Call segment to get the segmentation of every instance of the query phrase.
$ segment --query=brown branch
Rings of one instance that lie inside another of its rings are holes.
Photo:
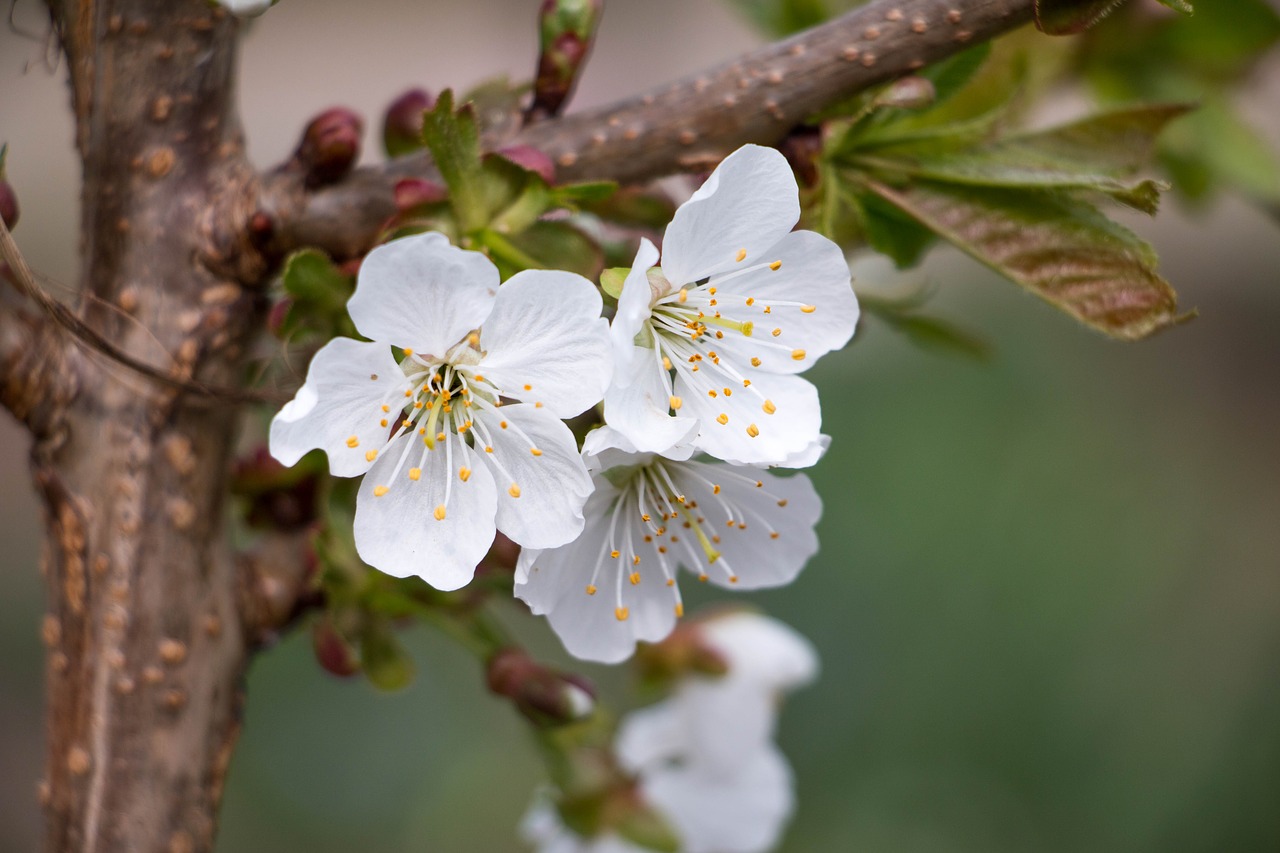
[[[774,144],[805,118],[862,90],[950,56],[969,45],[993,38],[1033,19],[1035,0],[877,0],[826,24],[746,54],[730,62],[611,105],[531,125],[500,144],[528,145],[548,153],[557,163],[559,181],[606,179],[633,184],[680,171],[704,170],[744,143]],[[432,164],[421,154],[399,158],[383,166],[356,170],[347,180],[310,193],[284,174],[265,180],[260,205],[275,221],[277,246],[282,250],[315,245],[341,258],[367,251],[383,223],[394,214],[393,189],[405,177],[436,178]]]

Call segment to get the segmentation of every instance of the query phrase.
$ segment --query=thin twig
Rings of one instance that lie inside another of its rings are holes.
[[[0,258],[7,262],[12,272],[12,279],[20,291],[35,303],[43,313],[71,336],[72,340],[139,374],[169,387],[227,402],[280,404],[289,398],[272,392],[260,392],[206,385],[172,375],[160,368],[135,358],[109,341],[63,304],[48,294],[37,282],[36,277],[19,249],[8,228],[0,220]]]

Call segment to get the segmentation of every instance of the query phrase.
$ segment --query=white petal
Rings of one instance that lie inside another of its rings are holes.
[[[466,585],[494,539],[496,506],[495,485],[486,467],[475,459],[475,453],[454,434],[445,442],[439,442],[422,459],[424,448],[415,435],[406,435],[390,445],[365,477],[358,493],[354,531],[357,550],[364,561],[381,571],[399,577],[417,575],[439,590],[453,590]],[[418,480],[411,479],[411,469],[421,467]],[[459,474],[463,467],[470,471],[465,482]],[[374,490],[386,485],[387,491],[378,497]]]
[[[772,745],[753,751],[741,771],[729,778],[706,777],[693,766],[672,769],[644,777],[641,786],[645,797],[671,820],[683,840],[682,853],[763,853],[773,847],[794,807],[792,776],[786,760]]]
[[[614,750],[623,768],[633,773],[642,773],[647,769],[659,766],[674,758],[683,757],[689,750],[691,733],[687,725],[686,710],[677,700],[669,699],[628,713],[620,722],[614,745]]]
[[[497,268],[481,253],[454,248],[442,234],[434,232],[400,238],[376,248],[363,259],[355,291],[346,308],[358,330],[368,338],[414,349],[423,355],[441,356],[469,332],[479,327],[491,313],[500,283]]]
[[[523,558],[517,574],[516,595],[528,603],[535,614],[545,615],[570,654],[585,660],[614,664],[631,656],[638,640],[654,642],[668,636],[676,622],[674,591],[665,584],[653,544],[643,542],[638,520],[618,519],[614,540],[622,552],[622,528],[627,522],[633,524],[631,549],[617,558],[610,557],[609,529],[612,518],[608,516],[618,492],[600,476],[595,477],[596,488],[584,511],[588,521],[582,535],[574,542],[560,548],[541,551]],[[642,580],[634,585],[629,582],[628,575],[638,569]],[[619,600],[626,610],[625,618],[618,619]],[[586,592],[595,574],[595,594]],[[642,563],[636,567],[631,558],[640,555]]]
[[[647,277],[647,270],[657,263],[658,251],[649,240],[642,238],[636,257],[624,283],[610,331],[614,351],[615,371],[614,383],[625,385],[633,381],[635,370],[634,359],[643,357],[645,350],[634,345],[635,338],[651,315],[652,292]]]
[[[559,418],[574,417],[601,400],[613,374],[608,322],[601,316],[602,300],[596,288],[585,278],[568,272],[531,270],[516,274],[499,288],[494,308],[481,329],[481,346],[485,353],[478,370],[506,396],[527,401],[539,401]]]
[[[831,441],[831,436],[822,433],[816,441],[812,443],[802,450],[792,454],[782,461],[775,463],[774,467],[793,469],[799,469],[811,467],[821,460],[828,449]]]
[[[603,471],[618,467],[648,464],[656,455],[651,452],[640,452],[624,434],[606,424],[590,431],[584,439],[582,453],[590,471]],[[695,451],[691,444],[682,444],[663,452],[664,458],[680,461],[691,457]]]
[[[366,457],[369,451],[382,451],[391,431],[381,423],[385,419],[394,419],[403,406],[403,394],[411,387],[386,344],[361,342],[347,338],[335,338],[319,350],[312,359],[305,384],[271,421],[269,447],[273,456],[284,465],[292,466],[308,451],[319,448],[328,453],[330,469],[334,475],[348,477],[362,474],[374,463]],[[387,405],[389,413],[382,412],[381,405]]]
[[[676,484],[685,491],[686,498],[697,502],[699,511],[719,537],[715,547],[721,554],[715,565],[705,570],[711,582],[732,589],[756,589],[780,586],[792,581],[818,549],[818,540],[814,528],[821,515],[822,504],[810,481],[802,474],[785,477],[750,469],[736,469],[731,466],[690,462],[681,467],[671,466]],[[734,509],[734,526],[730,527],[727,507]],[[708,482],[721,487],[717,496]]]
[[[677,373],[674,393],[683,399],[682,411],[699,419],[699,432],[692,442],[698,449],[719,459],[742,464],[764,465],[779,464],[805,451],[819,439],[821,425],[821,413],[816,388],[805,379],[795,376],[762,373],[737,364],[738,374],[752,382],[750,387],[742,387],[741,382],[713,372],[708,364],[698,375],[699,386],[692,385],[688,373]],[[717,387],[708,389],[708,383],[714,379]],[[730,388],[731,396],[724,395],[725,388]],[[715,398],[708,393],[716,390]]]
[[[577,537],[583,528],[583,505],[592,489],[592,483],[569,428],[556,416],[531,404],[515,404],[501,407],[495,412],[476,412],[473,419],[483,427],[483,439],[493,448],[492,454],[479,446],[482,434],[477,432],[477,455],[490,470],[497,487],[497,528],[522,547],[541,549],[564,545]]]
[[[795,225],[800,215],[797,184],[785,157],[775,150],[747,144],[728,156],[690,199],[679,207],[665,233],[662,249],[662,268],[667,278],[677,286],[689,284],[707,276],[755,263]],[[737,258],[742,249],[746,252],[741,261]]]
[[[607,390],[604,401],[605,422],[624,436],[637,451],[662,453],[687,442],[698,426],[695,419],[669,415],[671,393],[668,376],[662,366],[657,350],[646,347],[633,347],[636,356],[631,360],[631,374],[625,383],[617,381]]]
[[[735,612],[708,619],[700,624],[700,630],[707,643],[722,654],[728,663],[730,675],[734,680],[752,682],[768,690],[792,690],[811,682],[816,678],[819,665],[816,651],[809,640],[789,626],[773,618],[750,612]]]
[[[860,311],[852,288],[848,263],[840,246],[815,232],[801,231],[785,235],[767,254],[763,262],[750,271],[712,279],[709,285],[716,288],[717,309],[724,319],[754,324],[752,336],[729,332],[717,344],[717,350],[730,353],[737,362],[749,362],[752,357],[760,358],[759,370],[793,374],[808,369],[821,355],[844,346],[854,333]],[[775,271],[769,263],[781,263]]]

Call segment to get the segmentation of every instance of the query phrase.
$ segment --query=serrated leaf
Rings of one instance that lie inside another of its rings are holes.
[[[450,202],[461,229],[464,233],[473,231],[487,224],[490,212],[485,196],[485,173],[481,164],[479,134],[473,110],[470,105],[464,104],[455,113],[452,90],[445,89],[440,95],[433,109],[424,113],[423,138],[442,177],[449,189]]]
[[[962,189],[924,182],[900,188],[869,180],[866,188],[928,227],[958,248],[1094,329],[1119,340],[1138,340],[1179,322],[1176,295],[1170,285],[1155,272],[1155,255],[1149,246],[1083,201],[1049,193],[967,187]]]
[[[1126,1],[1124,0],[1035,0],[1035,20],[1037,28],[1049,35],[1070,35],[1085,31]]]

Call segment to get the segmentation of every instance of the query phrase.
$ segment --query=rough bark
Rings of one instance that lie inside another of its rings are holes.
[[[48,654],[48,777],[45,790],[46,851],[200,851],[212,849],[216,810],[239,725],[243,674],[249,646],[239,606],[241,580],[222,525],[228,466],[238,416],[235,408],[149,382],[69,343],[63,335],[56,351],[61,392],[38,432],[32,461],[49,528],[44,563],[49,611],[43,623]],[[86,322],[134,356],[219,385],[237,382],[245,340],[261,322],[262,298],[236,280],[234,235],[219,225],[219,216],[256,179],[247,166],[234,105],[235,20],[203,0],[67,0],[53,5],[71,71],[71,92],[83,169],[81,313]]]

